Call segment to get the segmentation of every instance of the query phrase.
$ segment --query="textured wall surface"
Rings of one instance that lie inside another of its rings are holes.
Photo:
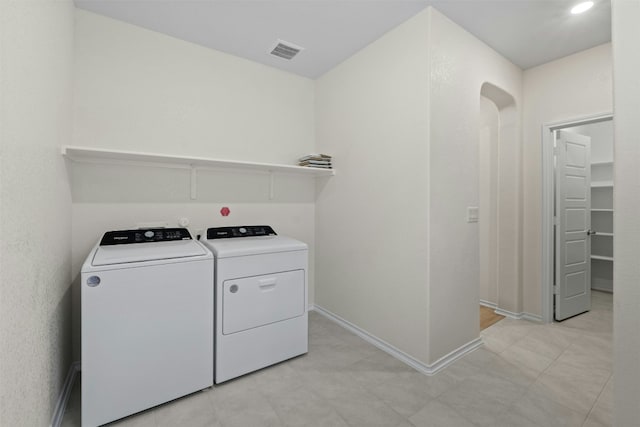
[[[74,141],[77,145],[136,151],[264,162],[292,163],[313,148],[313,81],[305,78],[102,16],[78,9],[76,13],[76,54],[74,86]]]
[[[59,146],[69,142],[71,130],[71,87],[73,55],[73,3],[65,1],[19,1],[1,0],[0,5],[0,121],[0,426],[44,426],[49,424],[57,398],[70,364],[70,232],[71,204],[66,170]]]
[[[316,81],[316,134],[318,150],[335,156],[338,174],[326,183],[319,194],[316,206],[316,248],[317,282],[316,303],[416,358],[427,363],[427,266],[428,262],[427,203],[428,173],[427,151],[428,126],[428,14],[422,12],[365,48]]]
[[[614,278],[614,425],[618,427],[637,425],[640,418],[640,336],[640,267],[639,259],[640,251],[640,170],[640,123],[639,119],[640,105],[640,57],[638,50],[640,39],[640,0],[614,0],[612,4],[613,30],[614,128],[615,137],[614,158],[615,166],[614,231],[615,235],[614,248],[615,257]]]

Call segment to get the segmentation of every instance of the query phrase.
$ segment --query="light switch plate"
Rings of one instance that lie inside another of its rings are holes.
[[[470,223],[477,223],[479,219],[479,208],[477,207],[468,207],[467,210],[467,222]]]

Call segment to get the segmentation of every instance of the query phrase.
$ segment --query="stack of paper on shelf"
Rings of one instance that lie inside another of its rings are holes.
[[[321,168],[332,169],[332,157],[328,155],[324,154],[310,154],[299,159],[299,166]]]

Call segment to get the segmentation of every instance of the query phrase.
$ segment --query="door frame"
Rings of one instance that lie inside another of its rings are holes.
[[[542,180],[541,197],[542,217],[541,225],[542,239],[541,246],[542,254],[541,277],[542,319],[544,323],[552,323],[554,319],[554,295],[553,291],[554,277],[554,265],[555,261],[554,254],[555,249],[553,208],[555,201],[554,158],[554,148],[553,132],[565,128],[596,123],[613,119],[613,112],[605,112],[597,114],[584,116],[577,118],[543,124],[542,129]]]

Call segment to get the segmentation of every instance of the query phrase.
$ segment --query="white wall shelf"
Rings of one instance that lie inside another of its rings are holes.
[[[336,172],[332,169],[327,169],[278,164],[242,161],[160,154],[74,146],[62,146],[61,151],[63,156],[75,162],[82,162],[108,164],[142,165],[173,168],[191,169],[191,200],[197,199],[197,170],[212,169],[221,169],[257,172],[264,172],[269,174],[269,198],[274,199],[274,183],[273,174],[291,174],[304,176],[312,178],[334,176]]]
[[[602,209],[592,208],[591,211],[594,212],[608,212],[613,213],[613,209]]]
[[[613,187],[613,181],[592,181],[591,183],[591,187],[594,188],[600,188]]]
[[[595,236],[599,236],[612,237],[615,235],[613,233],[601,232],[595,232],[597,233],[593,235]]]
[[[318,177],[335,175],[335,171],[331,169],[326,169],[267,163],[217,159],[210,158],[148,153],[106,149],[71,146],[62,146],[62,154],[71,160],[80,162],[85,161],[104,161],[128,163],[141,163],[163,165],[180,165],[193,168],[218,168],[260,171],[278,173],[287,173]]]
[[[614,258],[612,257],[596,255],[591,255],[591,259],[594,260],[610,261],[614,261]]]

